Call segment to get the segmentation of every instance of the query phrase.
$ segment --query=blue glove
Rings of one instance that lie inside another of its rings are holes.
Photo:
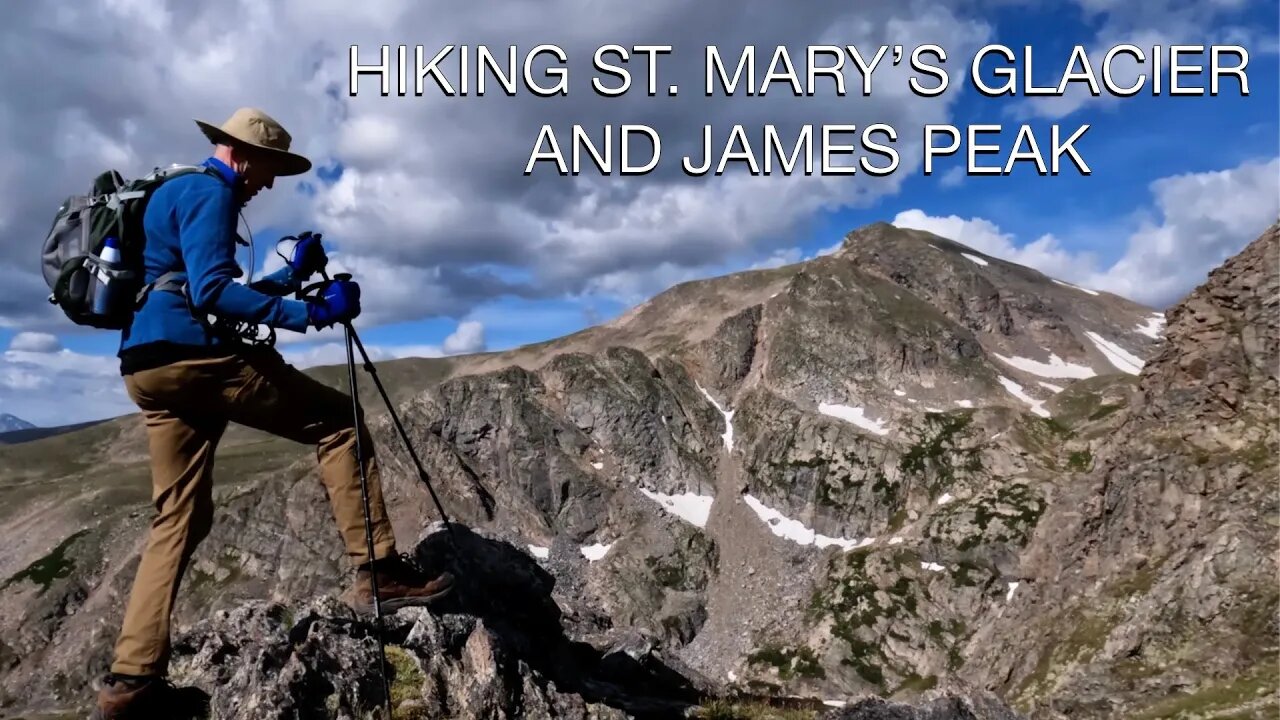
[[[308,301],[308,324],[320,328],[329,327],[336,323],[346,323],[358,316],[361,310],[360,303],[360,288],[356,282],[339,280],[328,284],[319,297]]]
[[[288,264],[304,280],[309,279],[313,274],[322,270],[327,266],[327,256],[321,244],[321,235],[308,232],[302,234],[293,249]]]

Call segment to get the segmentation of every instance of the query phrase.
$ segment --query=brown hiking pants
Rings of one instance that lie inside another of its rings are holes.
[[[213,515],[212,487],[215,449],[228,422],[235,422],[316,447],[321,476],[348,556],[353,564],[367,562],[363,499],[355,449],[356,432],[350,396],[313,379],[286,363],[275,350],[248,347],[244,353],[227,357],[187,360],[125,376],[126,389],[143,414],[149,440],[155,514],[133,585],[116,648],[112,672],[130,675],[154,675],[168,672],[170,616],[182,576],[198,544],[211,530]],[[393,532],[385,510],[373,447],[366,428],[361,424],[361,442],[367,474],[375,558],[383,558],[396,552]]]

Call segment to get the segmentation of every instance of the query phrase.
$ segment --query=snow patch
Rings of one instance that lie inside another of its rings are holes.
[[[1050,353],[1049,362],[1045,363],[1023,357],[1006,357],[999,354],[993,354],[1001,361],[1018,369],[1040,377],[1051,378],[1063,378],[1084,379],[1096,376],[1095,370],[1088,366],[1065,362],[1054,354]]]
[[[730,669],[727,673],[727,677],[731,682],[737,680],[737,676],[735,672]]]
[[[1049,417],[1050,413],[1043,407],[1044,401],[1034,399],[1024,391],[1021,385],[1006,377],[1000,376],[998,380],[1008,392],[1030,406],[1033,412],[1042,417]]]
[[[936,502],[937,505],[944,505],[953,500],[955,498],[948,492],[939,497]]]
[[[1150,316],[1145,323],[1140,324],[1135,328],[1137,332],[1145,335],[1153,339],[1159,339],[1162,335],[1167,321],[1163,314],[1156,313]]]
[[[921,562],[921,568],[925,570],[929,570],[935,572],[940,572],[946,569],[944,566],[936,563],[930,562]]]
[[[1039,381],[1038,384],[1047,389],[1055,393],[1060,393],[1065,389],[1061,387],[1044,381]]]
[[[549,557],[549,548],[529,544],[528,547],[531,553],[536,557],[540,559],[545,559]]]
[[[842,708],[846,705],[846,701],[840,700],[823,700],[823,704],[830,707]]]
[[[918,402],[916,399],[908,398],[907,401],[912,404],[917,404]]]
[[[671,495],[654,492],[642,487],[641,492],[651,499],[663,506],[666,510],[700,528],[705,528],[710,512],[715,497],[699,495],[692,493],[685,493],[678,495]]]
[[[821,403],[818,410],[822,413],[849,422],[878,435],[886,435],[890,432],[885,426],[885,420],[875,420],[865,416],[863,408],[835,404]]]
[[[1099,295],[1098,292],[1068,283],[1060,280],[1054,279],[1053,282],[1057,284],[1075,289],[1093,296]]]
[[[893,392],[895,396],[902,397],[906,396],[905,392],[899,389],[894,389]]]
[[[964,257],[977,264],[981,266],[988,266],[989,262],[985,259],[981,257],[967,253],[961,253]]]
[[[847,551],[873,544],[876,538],[864,538],[860,540],[831,537],[819,534],[798,521],[787,518],[780,512],[765,505],[753,495],[748,494],[743,496],[745,502],[770,529],[774,535],[803,545],[812,545],[821,548],[836,544]]]
[[[1126,351],[1118,345],[1103,338],[1096,333],[1090,331],[1084,333],[1117,369],[1135,375],[1139,374],[1144,364],[1143,360]]]
[[[602,462],[592,462],[592,467],[598,470],[603,469],[604,465]]]
[[[609,544],[597,544],[582,546],[580,550],[583,556],[589,561],[593,562],[602,558],[607,554],[613,544]]]
[[[1008,590],[1006,597],[1006,601],[1008,602],[1012,600],[1015,591],[1019,587],[1020,583],[1015,581],[1007,582]]]
[[[944,412],[939,408],[927,406],[925,408],[927,412],[939,413]]]
[[[901,537],[896,536],[891,538],[888,542],[889,545],[896,545],[901,543],[905,540]]]
[[[972,408],[974,403],[970,400],[960,400],[955,402],[955,404],[963,408]]]
[[[721,412],[725,419],[726,429],[722,436],[726,449],[732,452],[733,446],[733,433],[732,418],[736,410],[730,410],[727,411],[712,397],[708,391],[697,385],[698,388],[717,410]]]

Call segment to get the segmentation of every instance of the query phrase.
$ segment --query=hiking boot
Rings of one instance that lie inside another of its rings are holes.
[[[449,593],[454,583],[454,576],[446,570],[431,578],[405,555],[397,555],[378,560],[375,564],[378,595],[382,609],[393,611],[402,607],[427,605]],[[374,602],[370,572],[362,567],[357,572],[356,581],[348,593],[348,604],[359,613],[374,614]]]
[[[109,673],[104,679],[97,698],[97,703],[90,720],[138,720],[159,717],[158,712],[167,708],[166,702],[172,695],[172,686],[162,678],[121,679]]]

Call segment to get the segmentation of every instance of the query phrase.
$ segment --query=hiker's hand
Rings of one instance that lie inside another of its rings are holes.
[[[358,316],[361,310],[359,285],[355,281],[337,280],[328,284],[319,296],[308,301],[308,323],[318,328],[329,327],[336,323],[346,323]]]
[[[320,241],[321,235],[305,232],[299,239],[292,251],[289,263],[294,272],[299,274],[303,280],[310,278],[313,274],[322,270],[327,266],[327,256]]]

